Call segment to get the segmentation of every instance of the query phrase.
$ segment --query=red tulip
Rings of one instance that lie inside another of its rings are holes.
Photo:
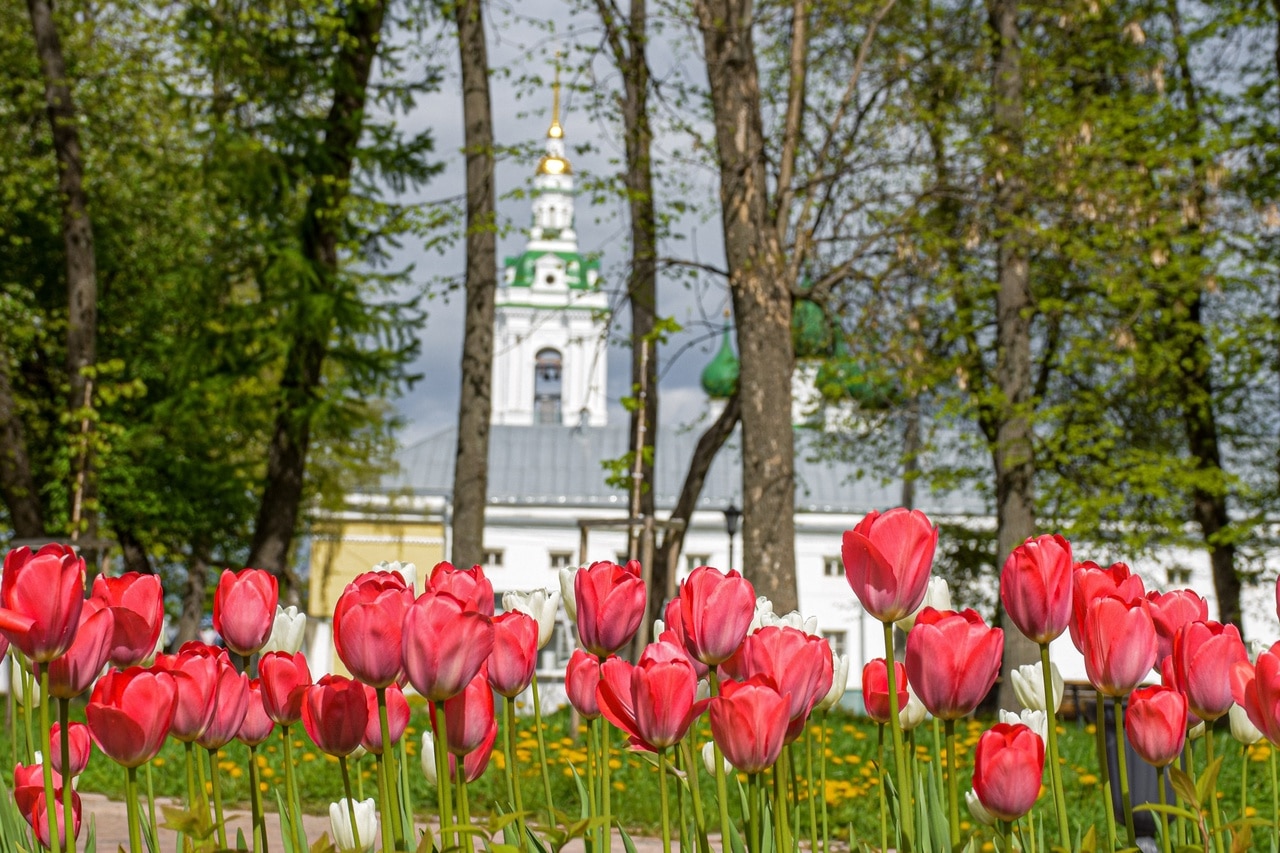
[[[16,804],[19,810],[27,819],[30,824],[30,815],[38,796],[43,793],[43,765],[38,763],[29,765],[19,764],[15,766],[13,791]],[[60,790],[62,786],[62,778],[55,768],[52,774],[54,788]]]
[[[388,723],[388,732],[391,743],[395,744],[402,738],[410,719],[410,709],[402,691],[396,684],[385,688]],[[369,686],[366,690],[366,704],[368,720],[361,743],[368,752],[381,755],[383,751],[379,708],[375,689]]]
[[[1213,721],[1226,714],[1233,702],[1232,691],[1232,673],[1236,662],[1248,662],[1248,656],[1236,626],[1209,621],[1195,621],[1183,626],[1175,635],[1172,656],[1178,687],[1187,698],[1190,711],[1205,721]]]
[[[639,561],[629,561],[625,567],[602,560],[576,572],[574,579],[578,635],[584,648],[601,659],[618,651],[630,641],[637,631],[644,616],[646,595]]]
[[[414,601],[413,591],[407,587],[398,573],[370,572],[361,575],[346,587],[335,607],[333,619],[334,644],[339,657],[355,678],[373,687],[385,687],[397,681],[402,669],[402,632],[405,614]]]
[[[1090,681],[1101,694],[1117,697],[1126,695],[1150,675],[1157,661],[1158,644],[1148,602],[1145,598],[1127,601],[1112,594],[1093,600],[1086,612],[1082,635],[1086,672]]]
[[[259,661],[258,668],[261,682],[262,702],[267,716],[276,723],[283,725],[292,725],[301,719],[301,707],[306,690],[313,682],[306,659],[301,652],[291,655],[281,652],[272,652],[263,655]]]
[[[71,646],[80,622],[80,614],[84,603],[85,563],[67,546],[52,544],[42,547],[33,557],[29,548],[23,547],[11,551],[6,555],[0,583],[0,632],[29,659],[36,663],[46,663],[64,654]]]
[[[249,746],[258,746],[269,737],[273,729],[274,721],[267,713],[264,702],[264,693],[260,679],[254,679],[249,682],[247,711],[235,738]],[[299,691],[301,697],[303,691]]]
[[[442,701],[460,693],[474,677],[491,653],[494,643],[494,630],[490,618],[467,606],[464,601],[449,593],[428,591],[422,594],[406,613],[404,624],[403,651],[403,665],[409,681],[420,694],[430,702]]]
[[[199,745],[210,750],[220,749],[235,738],[248,712],[249,698],[249,680],[246,674],[238,672],[228,659],[221,657],[213,701],[214,712],[206,729],[196,740]]]
[[[517,611],[511,611],[493,619],[494,645],[488,661],[488,679],[494,690],[509,699],[517,696],[529,686],[533,677],[537,658],[539,629],[537,621],[527,614]]]
[[[1158,641],[1158,660],[1162,661],[1172,653],[1173,637],[1182,626],[1193,621],[1204,621],[1209,619],[1207,601],[1191,589],[1181,589],[1163,593],[1152,591],[1147,594]]]
[[[1232,700],[1244,709],[1250,721],[1273,744],[1280,744],[1280,642],[1259,654],[1256,665],[1246,661],[1234,663],[1231,673]]]
[[[601,665],[601,680],[597,690],[597,698],[601,712],[614,725],[628,734],[632,744],[650,751],[657,751],[673,745],[682,739],[692,724],[707,706],[707,700],[696,701],[697,676],[683,652],[670,644],[657,643],[648,646],[635,667],[620,658],[610,658]]]
[[[495,610],[495,598],[492,585],[485,575],[482,568],[477,565],[465,570],[457,569],[449,562],[441,562],[434,567],[427,582],[426,592],[447,592],[465,603],[468,609],[475,610],[488,617],[493,618]]]
[[[495,718],[493,693],[488,683],[487,675],[483,667],[465,688],[458,694],[444,701],[445,737],[449,753],[458,756],[466,756],[481,745],[496,722]]]
[[[973,712],[993,686],[999,672],[1004,643],[1002,629],[988,627],[976,611],[968,609],[961,612],[941,611],[926,607],[919,615],[912,631],[908,634],[906,648],[906,669],[910,683],[924,706],[936,717],[943,720],[956,720]]]
[[[1073,571],[1072,614],[1069,626],[1071,639],[1077,650],[1084,654],[1081,636],[1086,610],[1091,602],[1105,595],[1115,595],[1126,601],[1144,597],[1145,593],[1141,577],[1131,574],[1129,567],[1123,563],[1116,563],[1104,570],[1096,562],[1089,561],[1076,564]]]
[[[87,723],[94,742],[103,753],[126,768],[140,766],[156,756],[169,732],[177,706],[177,683],[170,673],[133,667],[123,671],[111,670],[97,682],[86,708]]]
[[[213,626],[230,650],[243,656],[253,655],[265,644],[271,633],[278,603],[278,585],[275,576],[265,570],[245,569],[237,573],[224,569],[215,593],[212,618]]]
[[[771,679],[780,692],[790,696],[788,742],[792,742],[803,732],[805,723],[814,706],[830,690],[834,673],[830,647],[826,640],[787,626],[769,626],[749,635],[735,654],[721,665],[721,671],[732,679],[744,681],[759,673]]]
[[[498,732],[498,726],[495,719],[491,724],[482,742],[463,758],[463,770],[467,783],[472,783],[481,777],[487,768]],[[450,755],[451,774],[456,776],[456,756]]]
[[[601,677],[601,661],[596,657],[579,649],[573,652],[567,665],[565,677],[565,688],[569,701],[583,719],[593,720],[601,716],[597,698],[597,690]]]
[[[1157,767],[1164,767],[1176,760],[1182,751],[1187,730],[1187,699],[1176,690],[1166,686],[1156,685],[1137,689],[1130,696],[1124,722],[1126,735],[1134,749],[1144,761]]]
[[[982,805],[995,817],[1009,821],[1017,820],[1030,811],[1039,795],[1044,766],[1044,741],[1026,725],[1000,723],[982,734],[976,747],[973,787]]]
[[[48,812],[45,792],[42,787],[37,795],[31,812],[24,815],[33,828],[37,840],[47,849],[51,849],[51,836],[49,831]],[[66,824],[64,816],[63,792],[60,787],[55,789],[55,818],[61,849],[67,849]],[[72,829],[73,839],[78,839],[81,827],[81,800],[78,793],[72,790],[72,810],[73,814]]]
[[[101,574],[94,580],[92,596],[110,607],[114,617],[114,629],[109,659],[113,665],[123,668],[140,664],[154,655],[163,625],[164,611],[163,591],[160,578],[155,575],[131,572],[114,579]]]
[[[744,641],[754,613],[755,595],[753,585],[734,570],[724,573],[709,566],[697,567],[682,584],[680,590],[680,618],[686,648],[694,658],[709,666],[716,666],[731,656]]]
[[[214,698],[217,687],[220,660],[227,654],[223,650],[197,642],[183,644],[177,655],[158,655],[154,668],[170,673],[174,678],[177,691],[177,707],[173,718],[171,734],[178,740],[185,742],[195,742],[209,725],[216,710]]]
[[[302,722],[308,734],[319,749],[331,755],[341,757],[350,754],[362,741],[367,725],[368,716],[364,685],[351,679],[335,675],[324,675],[318,682],[307,689],[302,708]]]
[[[877,658],[867,663],[862,672],[862,695],[866,712],[876,723],[887,724],[891,719],[887,669],[884,658]],[[894,661],[896,683],[897,703],[898,709],[906,708],[908,701],[908,677],[904,663]]]
[[[880,622],[894,622],[914,612],[924,598],[938,537],[937,529],[922,511],[897,508],[883,514],[873,511],[843,536],[841,553],[848,582],[866,611]]]
[[[686,641],[686,637],[681,615],[682,603],[680,596],[676,596],[667,603],[663,613],[663,629],[655,639],[656,641],[671,643],[682,650],[700,678],[706,678],[710,667],[693,656]]]
[[[1005,611],[1018,630],[1038,645],[1049,643],[1067,629],[1072,615],[1073,569],[1070,543],[1060,535],[1044,535],[1028,540],[1014,549],[1005,562],[1001,576],[1000,595]]]
[[[1173,656],[1171,654],[1158,664],[1162,685],[1175,690],[1185,697],[1185,692],[1179,684],[1173,661]],[[1186,718],[1185,728],[1190,729],[1203,722],[1188,708]]]
[[[737,770],[750,774],[758,773],[775,764],[784,745],[789,724],[790,697],[777,691],[774,681],[759,673],[743,682],[722,681],[720,693],[710,701],[709,716],[713,738],[727,760]]]
[[[66,653],[47,664],[50,696],[69,699],[77,696],[87,690],[102,671],[110,653],[114,628],[113,610],[99,601],[91,599],[83,604],[80,614],[79,626],[72,644]]]
[[[79,776],[86,768],[92,752],[91,738],[88,726],[83,723],[71,722],[68,728],[68,742],[70,758],[70,768],[65,767],[61,752],[61,723],[54,723],[51,728],[50,748],[47,753],[50,757],[50,761],[55,771],[63,775]]]

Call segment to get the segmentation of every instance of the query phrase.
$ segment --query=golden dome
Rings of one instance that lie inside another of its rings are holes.
[[[537,167],[537,174],[542,175],[559,175],[572,173],[571,166],[567,159],[555,155],[547,154],[542,157]]]

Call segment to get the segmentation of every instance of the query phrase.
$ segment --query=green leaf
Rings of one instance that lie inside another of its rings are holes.
[[[1160,813],[1185,818],[1192,821],[1199,821],[1200,815],[1187,809],[1172,805],[1153,803],[1138,805],[1133,808],[1133,812],[1146,811],[1156,813]]]
[[[1209,804],[1216,793],[1216,781],[1222,766],[1223,757],[1219,756],[1206,768],[1196,781],[1196,791],[1199,803]],[[1205,736],[1213,737],[1212,731],[1208,731]]]
[[[1197,813],[1201,807],[1195,785],[1187,774],[1179,769],[1172,766],[1168,768],[1172,785],[1178,797],[1188,804]]]

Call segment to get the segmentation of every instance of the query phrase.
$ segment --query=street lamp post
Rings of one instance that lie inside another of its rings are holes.
[[[725,527],[728,537],[728,564],[727,571],[732,571],[734,562],[734,540],[742,514],[742,511],[731,501],[729,505],[723,511],[725,522]]]

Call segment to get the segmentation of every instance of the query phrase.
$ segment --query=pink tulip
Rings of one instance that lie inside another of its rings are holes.
[[[428,579],[426,592],[447,592],[464,602],[468,607],[492,619],[495,611],[495,598],[492,585],[485,575],[482,567],[477,565],[465,570],[458,569],[448,562],[441,562],[434,567]]]
[[[708,666],[693,656],[687,643],[681,614],[682,602],[680,597],[676,596],[669,601],[663,612],[664,629],[655,640],[670,643],[682,649],[700,679],[705,678],[710,670]]]
[[[598,658],[580,649],[573,652],[566,668],[565,688],[570,703],[584,720],[594,720],[600,716],[600,710],[597,699],[597,688],[601,679],[601,663]]]
[[[1013,725],[1002,723],[981,734],[976,748],[973,786],[980,802],[995,817],[1008,821],[1017,820],[1030,811],[1039,795],[1044,766],[1044,742],[1034,731],[1022,724]]]
[[[1137,753],[1144,761],[1157,767],[1164,767],[1176,760],[1182,751],[1187,730],[1187,705],[1185,697],[1176,690],[1166,686],[1156,685],[1135,690],[1130,697],[1124,722],[1126,735]]]
[[[212,618],[214,628],[231,651],[246,657],[255,653],[265,644],[271,633],[278,603],[278,585],[275,576],[264,570],[247,568],[237,573],[228,569],[223,571],[215,593]]]
[[[745,638],[754,613],[755,593],[752,584],[734,570],[724,573],[707,565],[695,569],[680,587],[680,619],[685,645],[692,657],[709,666],[715,666],[727,659],[735,652]]]
[[[226,653],[222,650],[197,642],[183,644],[177,655],[158,655],[153,668],[168,673],[174,677],[177,694],[177,706],[173,717],[171,733],[176,739],[185,742],[195,742],[209,725],[216,710],[214,700],[220,668],[219,663]]]
[[[639,562],[631,561],[624,566],[602,561],[575,572],[574,583],[579,638],[584,648],[601,659],[617,652],[633,638],[644,616],[646,595]]]
[[[385,689],[388,723],[388,735],[392,744],[398,743],[407,728],[410,718],[410,709],[402,691],[397,685],[391,685]],[[375,688],[366,687],[366,704],[368,720],[362,740],[362,744],[368,752],[379,755],[383,753],[383,743],[381,733],[380,713]]]
[[[731,678],[744,681],[757,674],[764,675],[772,680],[780,692],[790,696],[788,742],[792,742],[803,732],[805,723],[814,706],[830,690],[833,679],[833,668],[830,647],[825,639],[812,636],[801,630],[785,626],[769,626],[749,635],[735,654],[721,665],[721,672]]]
[[[1082,637],[1087,677],[1096,689],[1104,695],[1118,697],[1126,695],[1148,677],[1157,662],[1158,645],[1148,603],[1145,598],[1127,601],[1114,595],[1106,595],[1093,601],[1086,612]]]
[[[237,671],[228,659],[221,657],[213,700],[214,712],[207,727],[197,739],[199,745],[213,751],[220,749],[236,737],[248,711],[249,699],[249,676]]]
[[[473,609],[468,609],[464,601],[449,593],[427,591],[406,612],[403,635],[403,665],[410,683],[423,697],[432,702],[442,701],[460,693],[480,670],[492,651],[494,642],[494,630],[490,618]]]
[[[31,812],[25,816],[32,826],[37,841],[47,849],[51,849],[51,836],[49,827],[46,796],[43,787],[38,793]],[[66,824],[64,813],[63,793],[61,787],[54,790],[55,798],[55,820],[61,849],[67,849]],[[72,790],[72,810],[73,814],[72,827],[73,839],[78,839],[81,827],[81,800],[79,794]]]
[[[487,768],[498,733],[498,726],[495,718],[484,739],[478,747],[465,755],[462,762],[465,780],[469,784],[479,779]],[[457,782],[458,758],[450,752],[447,757],[450,781]]]
[[[1234,702],[1244,709],[1251,723],[1273,744],[1280,743],[1280,643],[1276,643],[1259,655],[1256,665],[1245,661],[1237,661],[1233,666],[1231,674],[1232,695]]]
[[[597,697],[601,712],[609,721],[628,735],[633,745],[649,751],[657,751],[678,743],[707,705],[707,700],[696,701],[697,675],[682,651],[669,644],[657,643],[648,646],[635,667],[620,658],[610,658],[602,664]]]
[[[264,742],[272,732],[275,723],[265,710],[263,687],[260,679],[254,679],[249,682],[248,699],[246,714],[236,735],[236,739],[250,746],[257,746]]]
[[[13,793],[16,804],[20,812],[25,815],[29,815],[39,795],[43,793],[43,764],[22,765],[18,763],[15,767]],[[56,790],[62,790],[62,778],[55,768],[53,772],[53,784]]]
[[[922,511],[897,508],[882,514],[874,510],[851,530],[843,533],[842,556],[848,582],[866,611],[880,622],[893,623],[914,612],[924,598],[938,537],[937,529]]]
[[[537,658],[539,629],[537,621],[527,614],[519,611],[511,611],[493,619],[494,645],[488,663],[488,679],[494,690],[508,699],[513,699],[529,686],[533,677]]]
[[[1232,673],[1236,662],[1248,662],[1248,656],[1236,626],[1209,621],[1195,621],[1185,625],[1175,634],[1172,656],[1178,687],[1187,698],[1190,711],[1205,721],[1213,721],[1227,713],[1233,703],[1232,690]]]
[[[465,756],[479,747],[483,742],[496,722],[495,718],[493,693],[488,683],[487,674],[483,667],[460,693],[444,701],[445,738],[449,752],[456,756]]]
[[[360,745],[366,731],[368,716],[364,685],[352,679],[334,675],[325,675],[315,684],[308,688],[303,704],[302,722],[308,734],[319,749],[328,754],[340,757],[348,755]]]
[[[71,646],[77,630],[84,601],[85,564],[69,547],[51,543],[43,547],[33,556],[29,548],[23,547],[11,551],[6,555],[0,583],[0,632],[29,659],[36,663],[46,663],[64,654]]]
[[[1083,652],[1081,634],[1088,605],[1097,598],[1107,595],[1115,595],[1127,601],[1146,596],[1140,576],[1131,574],[1129,567],[1123,563],[1116,563],[1104,570],[1096,562],[1088,561],[1075,565],[1073,572],[1072,615],[1069,627],[1071,639],[1077,650]]]
[[[1006,613],[1021,633],[1037,644],[1047,644],[1067,629],[1072,615],[1073,569],[1070,543],[1060,535],[1044,535],[1027,541],[1013,550],[1004,564],[1000,585],[1001,600]]]
[[[78,776],[86,769],[92,752],[91,736],[87,724],[72,721],[68,727],[68,743],[70,758],[70,768],[65,767],[61,751],[61,723],[54,723],[51,728],[50,747],[47,753],[50,757],[50,761],[55,771],[62,775]]]
[[[361,575],[347,586],[335,606],[333,621],[334,644],[338,655],[353,677],[372,687],[385,687],[396,681],[402,670],[402,631],[406,612],[414,602],[414,596],[398,573],[370,572]]]
[[[924,706],[936,717],[943,720],[955,720],[972,713],[989,692],[999,674],[1004,643],[1002,629],[988,627],[976,611],[968,609],[961,612],[940,611],[927,606],[917,617],[916,625],[906,639],[906,669],[910,683]]]
[[[82,605],[79,626],[72,645],[65,653],[47,664],[50,696],[67,699],[74,698],[89,689],[106,664],[111,650],[114,627],[114,617],[112,609],[95,599],[90,599]]]
[[[756,675],[742,682],[728,681],[722,683],[720,694],[711,700],[709,714],[713,738],[730,764],[739,771],[750,774],[759,773],[776,763],[784,745],[789,722],[790,696],[778,693],[775,685],[766,675]]]
[[[97,681],[86,708],[86,719],[93,740],[104,754],[126,768],[140,766],[156,756],[170,730],[177,704],[177,686],[171,673],[133,667],[123,671],[113,670]]]
[[[160,578],[155,575],[130,572],[114,579],[101,574],[94,580],[92,596],[110,607],[114,617],[114,630],[109,660],[113,665],[123,668],[140,664],[155,655],[164,617],[164,596]]]
[[[885,724],[890,722],[892,714],[889,699],[888,674],[884,658],[877,658],[867,663],[862,672],[862,692],[864,707],[869,717],[878,723]],[[898,709],[906,708],[908,701],[908,678],[906,668],[903,663],[894,661],[896,683],[897,703]]]
[[[1190,622],[1208,620],[1208,602],[1192,589],[1181,589],[1163,593],[1152,591],[1147,593],[1158,641],[1158,660],[1162,661],[1172,653],[1173,637],[1182,626]]]
[[[307,689],[313,682],[306,659],[301,652],[291,655],[284,652],[270,652],[261,657],[258,665],[264,711],[271,720],[282,725],[292,725],[301,720],[302,704]]]

